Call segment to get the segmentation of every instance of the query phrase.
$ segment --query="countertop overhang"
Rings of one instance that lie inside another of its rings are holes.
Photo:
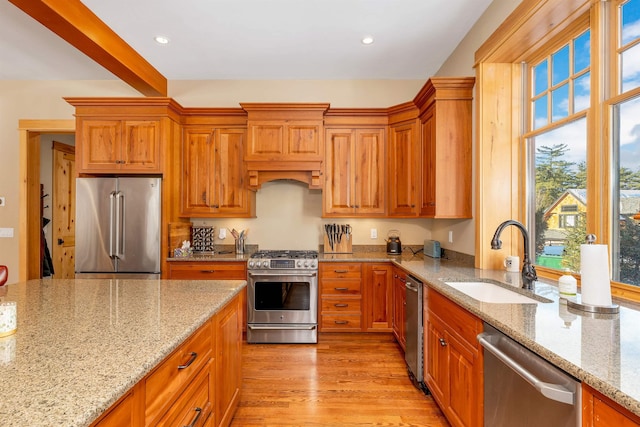
[[[245,280],[204,281],[97,279],[55,280],[45,279],[9,285],[5,301],[17,301],[17,332],[0,341],[0,423],[4,426],[87,426],[121,397],[246,286]]]

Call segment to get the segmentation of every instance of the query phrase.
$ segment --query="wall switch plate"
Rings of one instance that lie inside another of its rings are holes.
[[[4,207],[6,202],[5,201],[5,197],[0,197],[0,207]]]
[[[370,231],[370,238],[373,239],[377,239],[377,229],[373,228]]]
[[[14,236],[14,228],[0,228],[0,238],[13,238]]]

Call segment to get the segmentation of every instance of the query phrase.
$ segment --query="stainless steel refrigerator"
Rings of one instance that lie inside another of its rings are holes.
[[[101,273],[114,274],[147,274],[156,275],[160,274],[161,198],[161,178],[151,177],[107,177],[103,178],[76,178],[76,249],[75,270],[78,277]]]

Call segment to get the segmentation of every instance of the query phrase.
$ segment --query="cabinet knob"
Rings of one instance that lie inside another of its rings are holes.
[[[448,343],[444,340],[446,339],[441,338],[440,337],[439,342],[442,347],[445,347],[447,344]]]

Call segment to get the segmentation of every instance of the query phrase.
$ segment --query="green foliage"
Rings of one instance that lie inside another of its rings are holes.
[[[578,215],[576,226],[566,229],[566,234],[565,253],[562,260],[562,264],[564,268],[568,268],[573,272],[578,273],[580,270],[580,245],[585,243],[586,231],[586,215],[582,213]]]
[[[640,285],[640,225],[630,217],[625,217],[620,226],[620,257],[619,261],[620,269],[620,281],[636,285]]]

